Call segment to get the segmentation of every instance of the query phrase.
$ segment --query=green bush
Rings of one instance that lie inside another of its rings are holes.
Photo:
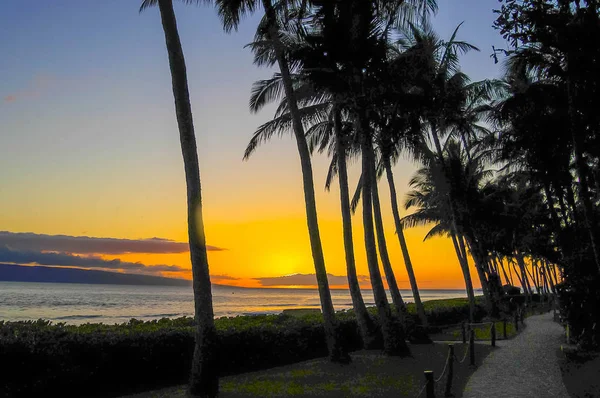
[[[120,325],[87,324],[76,326],[52,323],[43,320],[32,322],[0,322],[0,397],[60,396],[65,397],[98,396],[115,396],[168,386],[187,382],[192,359],[194,340],[194,320],[184,317],[176,319],[164,319],[146,322],[135,320]],[[319,312],[299,316],[279,315],[241,316],[216,319],[220,375],[230,375],[294,363],[327,355],[322,316]],[[465,299],[425,302],[425,309],[432,325],[460,322],[468,317],[468,304]],[[338,317],[343,345],[350,351],[359,350],[362,345],[353,311],[340,311]],[[417,324],[414,308],[408,305],[409,324]],[[484,310],[478,305],[478,315]]]
[[[119,325],[88,324],[79,326],[53,325],[46,321],[0,323],[0,375],[0,397],[24,397],[54,395],[67,396],[97,396],[118,395],[186,382],[191,364],[194,340],[193,321],[189,318],[148,322],[134,321]],[[322,323],[318,318],[298,319],[287,316],[257,316],[220,319],[216,321],[219,343],[220,372],[223,376],[288,364],[328,355]],[[355,321],[344,318],[340,323],[344,343],[350,351],[361,348]]]

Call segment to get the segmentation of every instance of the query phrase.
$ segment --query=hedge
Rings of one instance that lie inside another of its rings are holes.
[[[179,384],[187,382],[192,359],[194,336],[193,319],[185,317],[144,322],[135,320],[120,325],[86,324],[78,326],[51,323],[43,320],[24,322],[0,322],[0,397],[60,396],[65,397],[112,397]],[[277,315],[244,316],[217,319],[215,323],[217,328],[220,372],[223,376],[259,370],[326,356],[327,351],[321,313],[296,317],[282,314]],[[431,325],[460,322],[468,316],[467,300],[447,300],[426,303],[426,311]],[[344,346],[350,351],[361,349],[361,340],[352,310],[338,313]],[[408,305],[410,318],[416,320],[413,307]],[[478,316],[482,310],[478,305]]]

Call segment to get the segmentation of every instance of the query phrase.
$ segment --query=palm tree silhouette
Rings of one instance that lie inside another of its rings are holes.
[[[329,190],[332,181],[337,173],[340,186],[340,196],[347,275],[353,306],[365,348],[374,348],[377,343],[376,328],[366,308],[360,289],[356,268],[353,242],[346,159],[352,150],[352,129],[347,117],[347,112],[342,112],[341,107],[334,105],[333,97],[325,92],[315,90],[301,71],[293,76],[303,124],[306,128],[306,135],[311,152],[315,150],[320,152],[329,151],[332,161],[325,188]],[[280,104],[274,118],[258,128],[251,139],[246,155],[250,155],[260,143],[268,141],[272,136],[285,134],[291,130],[291,116],[288,110],[281,86],[281,76],[276,74],[272,79],[259,81],[254,84],[250,102],[255,106],[261,106],[271,101],[280,100]]]
[[[194,352],[189,387],[191,396],[206,397],[217,397],[219,390],[217,358],[217,337],[214,322],[211,287],[202,210],[201,186],[196,142],[187,79],[186,66],[177,26],[172,0],[144,0],[139,11],[158,4],[165,37],[171,72],[173,92],[186,178],[187,198],[188,236],[192,269],[196,327]]]
[[[447,180],[448,175],[445,171],[445,164],[457,164],[461,167],[453,168],[458,171],[453,175],[457,180],[454,185],[460,187],[460,180],[466,181],[474,180],[476,186],[483,175],[472,159],[469,165],[457,142],[449,142],[448,151],[444,154],[445,160],[444,164],[436,158],[418,170],[408,184],[414,189],[406,194],[405,209],[418,208],[412,214],[405,216],[402,220],[403,225],[410,227],[434,224],[423,240],[426,240],[434,236],[447,235],[451,237],[464,278],[470,306],[470,319],[473,319],[475,308],[475,297],[468,264],[466,249],[461,236],[456,233],[455,222],[451,212]],[[476,174],[471,176],[466,175],[466,173]]]
[[[236,29],[242,16],[255,11],[261,3],[265,11],[265,15],[258,28],[255,41],[252,45],[255,56],[255,62],[259,65],[270,64],[277,64],[279,68],[283,90],[291,119],[292,130],[295,138],[300,159],[302,173],[306,214],[310,241],[325,327],[330,359],[335,362],[350,362],[350,357],[340,344],[338,325],[331,297],[319,229],[311,159],[296,95],[290,62],[286,54],[286,46],[284,42],[284,28],[295,25],[287,17],[293,2],[279,2],[275,4],[270,0],[250,1],[218,0],[216,3],[226,31]],[[246,151],[245,159],[253,152],[250,146]],[[260,109],[260,104],[256,108],[250,110]]]

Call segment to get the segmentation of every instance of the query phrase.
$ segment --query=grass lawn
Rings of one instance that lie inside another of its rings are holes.
[[[380,351],[360,351],[352,354],[353,362],[348,365],[333,364],[324,359],[317,359],[263,371],[248,373],[234,376],[224,377],[220,380],[221,397],[320,397],[324,396],[357,397],[389,397],[416,396],[424,383],[423,370],[433,370],[436,379],[443,369],[448,352],[448,346],[444,344],[429,344],[427,345],[411,345],[412,357],[402,358],[383,356]],[[459,398],[468,378],[476,368],[468,367],[468,357],[462,365],[455,362],[452,393]],[[131,396],[128,398],[185,398],[185,385]],[[477,345],[476,363],[478,366],[493,347]],[[455,344],[455,355],[459,360],[464,357],[466,346],[462,344]],[[443,396],[446,379],[445,375],[442,380],[436,384],[436,396]]]
[[[435,341],[458,341],[462,342],[462,331],[460,327],[455,327],[451,328],[445,329],[442,332],[430,334],[430,338]],[[475,334],[475,339],[480,341],[484,340],[489,342],[491,339],[491,324],[486,324],[473,327]],[[507,340],[517,335],[518,333],[515,328],[514,323],[510,322],[507,322]],[[503,322],[496,322],[496,340],[503,340]],[[519,325],[520,330],[525,326]],[[467,342],[469,336],[467,333]]]

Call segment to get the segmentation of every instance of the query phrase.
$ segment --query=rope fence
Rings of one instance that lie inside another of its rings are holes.
[[[497,321],[479,322],[464,322],[455,324],[439,325],[432,326],[432,328],[441,330],[440,334],[447,334],[453,330],[459,329],[462,334],[462,342],[467,343],[469,331],[475,328],[484,328],[485,326],[489,326],[489,338],[484,338],[478,337],[477,341],[491,340],[492,346],[495,346],[495,342],[500,338],[504,340],[508,339],[509,330],[508,325],[511,324],[516,332],[519,330],[519,325],[524,325],[524,316],[522,312],[516,312],[513,321],[505,317]]]
[[[445,362],[445,365],[439,378],[435,379],[435,383],[439,382],[445,374],[448,367],[449,362],[451,362],[451,355],[450,348]]]
[[[514,321],[504,318],[498,321],[480,322],[462,322],[457,324],[439,325],[431,326],[437,329],[444,329],[461,327],[462,333],[462,341],[467,346],[461,360],[455,355],[454,344],[448,344],[448,354],[445,361],[443,369],[438,377],[434,377],[434,372],[430,370],[424,371],[425,382],[421,387],[416,397],[419,398],[425,393],[425,398],[435,398],[435,386],[441,382],[446,377],[444,397],[452,397],[452,386],[455,364],[459,366],[464,364],[469,356],[469,362],[467,366],[476,366],[476,357],[475,340],[488,341],[488,339],[476,339],[476,332],[475,328],[490,326],[490,338],[492,347],[496,345],[498,323],[502,323],[502,330],[503,338],[507,340],[507,325],[514,322],[514,329],[518,332],[520,324],[524,326],[524,319],[527,313],[524,309],[518,308],[514,315]]]
[[[426,386],[427,388],[427,383],[423,385],[420,391],[416,397],[417,398],[419,398],[425,390]]]
[[[455,356],[455,360],[456,358],[459,365],[460,364],[464,363],[466,359],[469,352],[469,350],[470,346],[467,346],[467,350],[466,348],[465,353],[462,359],[463,360],[458,360]]]
[[[444,391],[444,396],[449,397],[453,396],[452,389],[455,362],[460,366],[466,359],[468,354],[473,351],[470,343],[466,350],[463,358],[460,362],[455,354],[454,348],[454,344],[448,344],[448,352],[442,372],[438,377],[434,377],[434,372],[430,370],[424,371],[425,382],[421,387],[418,394],[415,397],[418,398],[422,396],[425,391],[425,398],[435,398],[435,388],[445,377],[446,381]]]

